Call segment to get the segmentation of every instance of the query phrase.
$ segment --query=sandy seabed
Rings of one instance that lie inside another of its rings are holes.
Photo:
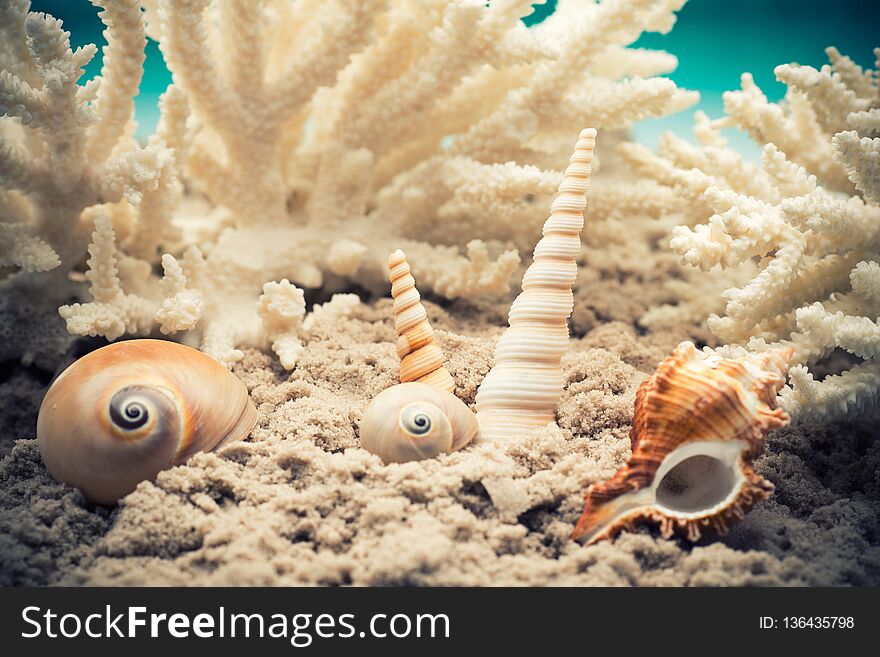
[[[0,584],[18,585],[880,585],[880,445],[877,418],[829,426],[807,425],[772,433],[756,469],[775,484],[777,491],[723,537],[692,544],[680,539],[664,540],[650,527],[586,548],[570,540],[587,485],[611,476],[629,455],[629,433],[635,388],[679,340],[707,337],[694,325],[653,333],[635,329],[635,318],[653,301],[650,275],[607,270],[580,275],[570,349],[563,362],[567,385],[558,410],[558,422],[530,437],[503,445],[477,444],[457,453],[415,463],[386,465],[358,446],[357,426],[364,407],[375,394],[396,382],[397,364],[390,299],[362,303],[350,319],[317,325],[294,372],[286,372],[272,356],[251,349],[234,371],[247,385],[261,417],[250,438],[161,473],[155,482],[144,482],[114,509],[91,506],[76,489],[52,481],[41,461],[34,437],[36,412],[50,375],[10,364],[0,376]],[[472,405],[503,324],[509,298],[485,303],[425,304],[461,398]],[[653,277],[664,277],[663,268],[652,262]]]

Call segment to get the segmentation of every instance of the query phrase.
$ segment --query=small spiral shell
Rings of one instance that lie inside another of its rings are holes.
[[[449,392],[425,383],[407,382],[388,388],[374,398],[366,409],[360,424],[360,441],[363,448],[377,455],[386,463],[418,460],[461,449],[476,437],[479,427],[475,416],[463,402]]]
[[[390,254],[388,263],[392,288],[391,293],[394,300],[395,329],[398,336],[397,352],[400,359],[399,378],[401,382],[419,382],[429,384],[450,392],[454,392],[455,384],[453,378],[443,365],[445,355],[435,341],[433,331],[427,319],[427,313],[420,301],[420,296],[404,253],[399,249]]]
[[[48,391],[41,405],[37,425],[38,446],[49,472],[57,480],[80,488],[89,500],[102,504],[111,504],[134,489],[139,482],[154,478],[161,470],[184,462],[196,452],[212,450],[221,444],[246,437],[256,423],[256,410],[243,383],[223,366],[197,350],[174,343],[157,340],[132,340],[112,344],[89,354],[77,361],[61,374]]]
[[[567,347],[569,335],[567,321],[573,309],[572,287],[577,273],[576,259],[581,249],[580,232],[583,226],[596,133],[595,129],[585,129],[581,133],[543,230],[543,236],[535,248],[533,262],[524,275],[521,294],[514,300],[509,313],[509,325],[496,346],[493,366],[480,386],[476,399],[482,439],[502,440],[526,433],[554,421],[556,406],[563,389],[561,358]]]

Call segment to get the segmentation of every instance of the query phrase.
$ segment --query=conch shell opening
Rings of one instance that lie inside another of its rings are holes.
[[[632,530],[639,521],[654,521],[666,539],[678,532],[694,543],[707,531],[723,535],[733,523],[741,519],[759,500],[768,498],[774,486],[754,471],[751,461],[763,452],[765,434],[790,422],[787,414],[776,406],[776,393],[782,387],[792,350],[778,350],[731,359],[699,352],[690,342],[683,342],[637,390],[631,439],[632,455],[625,466],[608,481],[590,486],[585,496],[585,508],[573,536],[586,545],[615,535],[623,529]]]

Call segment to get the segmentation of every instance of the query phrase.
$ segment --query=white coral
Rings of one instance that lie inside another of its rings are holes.
[[[117,267],[115,234],[109,218],[103,214],[96,219],[92,242],[88,248],[89,257],[86,277],[90,283],[89,291],[93,298],[93,302],[64,305],[59,308],[59,314],[66,320],[68,332],[75,335],[103,336],[112,341],[126,333],[137,335],[148,332],[153,316],[152,306],[147,300],[133,294],[126,294],[122,288]]]
[[[0,223],[0,266],[15,266],[26,272],[41,272],[50,271],[61,264],[59,257],[47,242],[35,236],[27,234],[25,226],[18,223]]]
[[[304,348],[298,334],[306,311],[303,291],[284,278],[279,282],[268,282],[263,287],[263,294],[259,297],[258,312],[263,322],[268,338],[272,343],[272,349],[278,356],[283,368],[293,369]]]
[[[203,310],[201,295],[197,290],[187,289],[187,280],[180,265],[174,257],[166,253],[162,258],[163,273],[162,286],[165,297],[161,306],[155,311],[155,319],[159,324],[160,333],[170,334],[193,329],[201,317]]]
[[[125,271],[121,276],[117,254],[116,237],[110,219],[103,214],[96,218],[92,241],[89,247],[88,269],[85,275],[91,284],[89,290],[94,301],[61,306],[58,311],[67,324],[68,331],[74,335],[102,336],[112,341],[125,334],[137,336],[149,334],[157,321],[160,331],[165,334],[193,328],[201,315],[202,307],[199,292],[185,288],[187,281],[180,266],[172,256],[166,254],[162,261],[165,274],[159,286],[143,282],[150,277],[149,267],[144,267],[144,263],[128,257],[123,260]],[[142,294],[124,292],[122,276]]]
[[[723,294],[724,314],[709,316],[708,326],[725,342],[762,350],[781,344],[795,349],[790,386],[781,391],[782,404],[797,419],[810,421],[872,410],[880,397],[880,241],[880,140],[877,135],[880,94],[876,72],[863,70],[831,47],[831,65],[818,69],[788,64],[776,68],[777,77],[790,87],[784,103],[769,103],[748,75],[743,76],[743,91],[725,94],[726,117],[699,125],[700,148],[668,136],[657,156],[637,147],[626,147],[625,154],[647,174],[679,191],[704,222],[677,227],[670,243],[686,263],[708,269],[717,265],[727,268],[758,265],[760,270],[743,285],[729,288]],[[754,170],[720,140],[717,129],[730,126],[742,127],[764,146],[761,170]],[[845,372],[816,381],[806,367],[824,358],[838,348],[863,361]],[[650,318],[675,313],[676,308],[653,311]]]
[[[57,327],[57,306],[82,295],[82,287],[68,276],[84,260],[89,242],[89,219],[100,213],[110,217],[125,217],[136,224],[146,221],[151,208],[173,206],[172,195],[176,179],[169,150],[159,141],[142,148],[131,139],[133,100],[141,80],[145,41],[142,17],[138,0],[94,0],[107,27],[102,74],[82,86],[77,82],[97,49],[91,45],[72,50],[61,22],[45,14],[28,12],[28,1],[0,0],[0,236],[0,263],[17,269],[0,280],[0,332],[10,337],[0,341],[0,359],[20,357],[53,366],[65,342]],[[123,311],[116,296],[110,304],[97,300],[70,313],[67,326],[75,333],[117,335],[129,328],[141,330],[140,319],[123,320],[149,314],[138,302]],[[108,251],[106,237],[113,234],[100,227],[96,248],[93,288],[100,296],[105,293],[99,271],[115,257]],[[137,254],[154,262],[157,252]],[[40,298],[40,307],[35,307],[33,298]]]
[[[202,348],[228,364],[241,357],[241,347],[257,345],[266,337],[253,300],[267,280],[287,279],[302,288],[344,289],[347,279],[376,292],[386,290],[385,253],[402,246],[419,265],[421,286],[447,298],[506,292],[511,274],[534,242],[565,161],[571,137],[582,125],[621,130],[640,118],[667,114],[695,101],[697,96],[653,75],[670,71],[676,61],[664,53],[626,49],[644,30],[668,31],[683,0],[611,0],[600,5],[564,0],[544,24],[526,29],[519,18],[532,12],[530,0],[431,0],[422,4],[397,0],[335,0],[325,3],[232,0],[220,3],[161,0],[149,4],[150,30],[157,35],[178,90],[185,93],[194,128],[176,149],[177,163],[188,183],[229,212],[231,227],[217,230],[187,274],[202,293],[206,311],[198,330]],[[185,235],[189,224],[204,225],[203,217],[180,217]]]
[[[1,284],[24,280],[57,289],[57,304],[76,296],[87,302],[64,309],[71,331],[116,336],[121,331],[192,332],[186,338],[229,366],[243,356],[242,348],[272,344],[256,300],[266,282],[286,279],[303,288],[345,289],[352,282],[372,292],[387,289],[384,253],[402,246],[418,264],[422,288],[448,298],[503,292],[543,221],[573,134],[588,123],[612,135],[643,118],[668,114],[696,101],[697,96],[658,76],[675,68],[676,58],[664,53],[627,48],[645,31],[668,32],[685,0],[560,0],[552,16],[529,29],[519,19],[531,13],[533,0],[301,0],[147,0],[97,0],[109,39],[101,77],[81,87],[76,83],[95,46],[71,51],[59,21],[28,11],[24,0],[0,0],[3,16],[0,28],[0,205],[4,242],[0,260],[23,270]],[[155,135],[142,147],[131,139],[132,99],[140,82],[146,31],[159,42],[174,81],[160,101],[161,119]],[[89,242],[88,227],[98,215],[110,218],[114,246],[109,249],[103,220],[96,225],[94,277],[114,258],[121,282],[109,301],[90,300],[67,277],[82,261]],[[621,199],[634,202],[620,182],[596,189],[595,203],[609,214]],[[291,339],[284,348],[286,363],[295,361],[296,344]],[[153,272],[163,251],[164,283]],[[27,319],[18,312],[11,321],[17,332]],[[651,213],[670,201],[659,193]]]

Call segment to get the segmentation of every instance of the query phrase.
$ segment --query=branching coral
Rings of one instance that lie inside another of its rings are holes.
[[[187,280],[176,260],[169,254],[163,255],[162,264],[165,274],[159,287],[150,284],[150,266],[142,261],[126,256],[120,261],[117,257],[116,238],[109,218],[101,214],[95,221],[95,229],[88,252],[91,257],[87,262],[89,268],[85,275],[91,284],[89,291],[94,301],[61,306],[58,311],[67,324],[68,332],[73,335],[104,336],[111,341],[123,335],[147,335],[153,328],[154,322],[158,322],[160,331],[165,334],[192,329],[201,316],[202,306],[199,292],[187,288]],[[122,278],[129,282],[125,287],[134,288],[137,292],[125,293]]]
[[[783,406],[799,421],[828,418],[874,409],[880,396],[880,255],[880,92],[876,71],[865,71],[835,49],[827,50],[832,65],[817,70],[807,66],[787,65],[776,67],[776,75],[789,89],[785,102],[770,104],[748,75],[743,75],[742,90],[725,94],[726,117],[712,122],[700,116],[697,132],[700,148],[667,135],[658,156],[631,144],[621,149],[644,172],[681,192],[695,214],[711,215],[707,222],[677,227],[670,245],[687,263],[707,270],[716,266],[733,269],[758,263],[759,271],[743,285],[724,291],[725,313],[709,317],[709,327],[723,341],[761,351],[780,344],[795,348],[790,386],[781,392]],[[737,126],[765,145],[760,168],[744,161],[726,146],[717,129]],[[843,373],[817,381],[807,368],[837,349],[843,349],[862,361]]]
[[[561,0],[549,20],[528,29],[520,19],[532,11],[532,0],[330,0],[216,0],[152,0],[145,2],[99,2],[109,35],[101,81],[75,84],[94,47],[71,53],[57,20],[27,12],[27,1],[3,0],[2,187],[15,191],[2,197],[4,247],[0,260],[34,275],[50,267],[66,285],[57,305],[82,298],[66,276],[83,261],[93,218],[106,214],[119,241],[113,247],[122,284],[112,303],[99,299],[63,310],[71,330],[115,338],[120,327],[129,332],[196,330],[187,338],[227,365],[239,360],[242,347],[265,345],[273,329],[258,298],[266,282],[280,280],[333,293],[355,283],[362,289],[385,292],[385,253],[400,246],[410,255],[423,289],[445,297],[504,292],[522,254],[532,245],[563,167],[571,136],[588,123],[613,136],[639,119],[674,112],[697,100],[660,75],[675,67],[675,58],[664,53],[627,48],[643,31],[669,31],[684,0],[607,0],[599,4]],[[145,32],[157,40],[175,80],[161,101],[162,117],[156,134],[141,148],[130,140],[131,102],[140,78]],[[167,290],[144,266],[155,266],[162,250],[180,256],[180,272],[173,263]],[[61,176],[69,197],[47,196],[39,173]],[[621,198],[623,186],[609,179],[608,198]],[[59,69],[50,88],[40,76],[46,67]],[[133,295],[147,302],[136,312],[123,301]],[[141,267],[144,280],[127,280],[125,269]],[[181,179],[190,192],[181,208]],[[184,275],[199,299],[179,284]],[[26,201],[34,217],[19,216]],[[293,342],[284,359],[295,362]],[[49,217],[48,204],[63,211]]]
[[[55,314],[57,306],[78,295],[78,285],[67,275],[83,261],[89,239],[90,222],[83,219],[98,206],[126,212],[136,231],[170,208],[168,196],[177,184],[170,151],[159,139],[142,148],[131,139],[132,100],[140,83],[145,36],[138,0],[111,1],[94,0],[107,27],[107,44],[101,76],[81,85],[76,84],[97,49],[93,45],[71,50],[68,35],[57,20],[44,14],[28,12],[28,3],[22,0],[1,0],[0,5],[0,236],[0,264],[15,268],[0,280],[0,335],[0,359],[21,358],[51,365],[65,342]],[[119,324],[109,321],[107,331],[114,333]],[[93,287],[103,290],[102,284],[93,279]],[[156,258],[156,249],[147,256]]]
[[[615,0],[596,6],[563,0],[550,20],[529,30],[518,19],[532,10],[527,0],[406,2],[370,0],[337,0],[317,13],[317,3],[259,2],[194,3],[164,0],[153,4],[150,28],[159,40],[177,87],[186,92],[197,128],[187,137],[188,156],[177,158],[187,179],[215,205],[227,208],[232,220],[202,257],[185,258],[204,292],[219,279],[226,281],[215,303],[207,292],[203,348],[226,363],[238,359],[239,348],[261,342],[254,300],[266,280],[286,278],[302,287],[344,288],[346,279],[378,292],[385,289],[384,254],[399,246],[411,256],[424,289],[448,297],[505,291],[520,256],[515,249],[498,254],[504,244],[529,249],[559,177],[571,134],[586,122],[620,130],[639,118],[667,113],[693,102],[695,95],[677,90],[671,80],[649,77],[672,69],[676,60],[662,53],[625,49],[643,30],[668,30],[682,1]]]

